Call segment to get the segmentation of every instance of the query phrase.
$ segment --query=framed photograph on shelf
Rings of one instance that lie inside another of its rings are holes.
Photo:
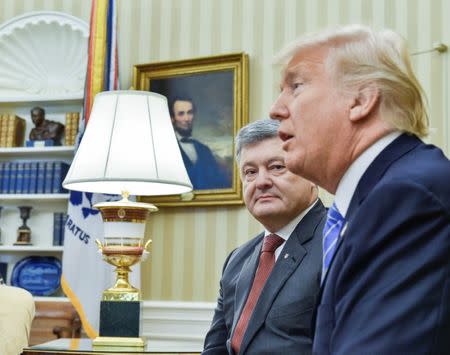
[[[234,138],[239,129],[248,122],[248,56],[243,53],[232,54],[176,61],[141,64],[134,67],[133,87],[137,90],[153,91],[167,97],[172,122],[178,141],[185,166],[194,188],[193,192],[180,196],[140,197],[140,200],[162,206],[201,206],[242,204],[242,191],[238,171],[235,160]]]

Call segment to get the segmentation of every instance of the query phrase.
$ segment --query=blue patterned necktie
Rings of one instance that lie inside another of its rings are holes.
[[[340,232],[345,222],[345,220],[338,210],[334,203],[328,211],[326,223],[323,232],[323,256],[322,271],[322,275],[321,279],[324,280],[334,254],[335,253]]]

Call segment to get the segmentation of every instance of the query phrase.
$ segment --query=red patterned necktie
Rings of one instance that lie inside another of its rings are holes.
[[[238,354],[239,352],[243,337],[247,328],[251,315],[261,293],[263,287],[275,264],[275,257],[274,252],[285,240],[277,235],[275,234],[270,234],[265,237],[260,256],[258,267],[255,274],[254,280],[245,305],[243,309],[238,322],[235,328],[233,336],[231,341],[231,345],[235,353]]]

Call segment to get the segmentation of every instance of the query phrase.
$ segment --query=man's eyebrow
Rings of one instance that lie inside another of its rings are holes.
[[[277,157],[273,157],[267,161],[267,164],[272,164],[270,163],[278,162],[284,164],[285,164],[284,159],[284,158],[280,156],[275,156]]]
[[[291,82],[300,77],[301,78],[305,76],[310,70],[306,64],[301,62],[292,67],[286,68],[284,75],[285,79],[285,81],[290,82]]]
[[[241,169],[242,167],[242,169],[249,166],[253,166],[252,167],[256,165],[256,164],[250,161],[245,161],[243,162],[242,163]]]

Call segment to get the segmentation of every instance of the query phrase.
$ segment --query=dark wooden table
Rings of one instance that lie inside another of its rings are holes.
[[[24,349],[22,355],[43,355],[66,354],[70,354],[79,355],[83,354],[88,355],[108,355],[117,354],[128,355],[151,354],[182,355],[199,355],[199,352],[186,351],[182,349],[175,348],[166,344],[158,344],[158,342],[153,342],[149,341],[145,349],[118,347],[100,348],[102,349],[92,347],[92,341],[89,339],[64,339],[64,338],[29,347]]]

